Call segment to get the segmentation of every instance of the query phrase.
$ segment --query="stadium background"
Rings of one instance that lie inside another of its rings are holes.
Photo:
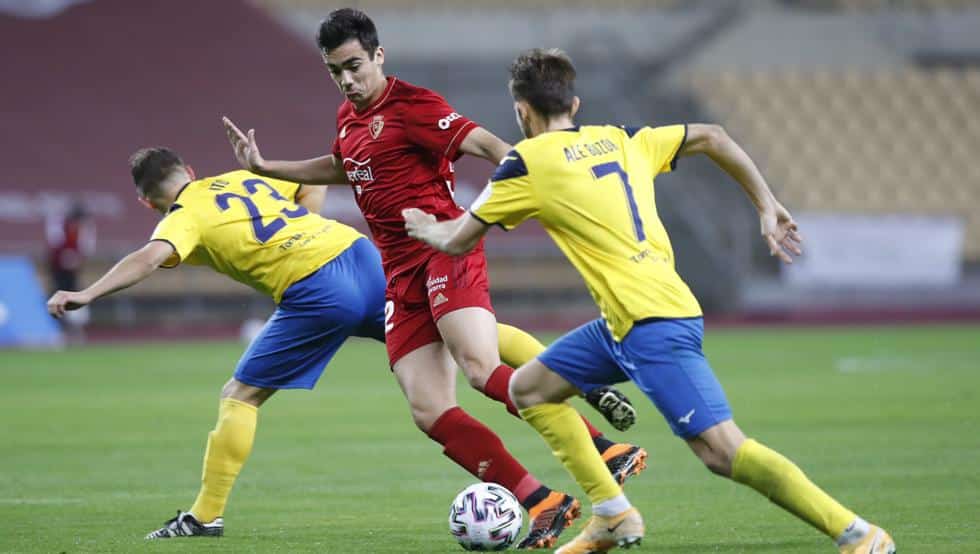
[[[519,140],[506,85],[506,66],[521,49],[540,46],[565,48],[579,67],[580,123],[665,124],[692,121],[720,122],[755,157],[776,193],[801,221],[806,253],[793,272],[777,266],[759,239],[757,219],[736,184],[704,160],[684,159],[677,172],[658,179],[658,207],[673,240],[680,272],[702,300],[708,315],[707,350],[745,427],[785,452],[845,501],[893,531],[905,552],[960,552],[980,550],[976,518],[980,382],[980,116],[980,2],[973,0],[476,0],[350,1],[368,12],[379,26],[388,73],[441,92],[456,108],[507,140]],[[321,63],[312,38],[318,21],[337,4],[311,0],[0,0],[3,129],[0,153],[0,265],[28,259],[42,290],[28,290],[22,278],[0,270],[0,336],[41,309],[49,285],[44,221],[81,198],[97,227],[98,240],[80,279],[86,285],[147,238],[157,218],[137,204],[125,160],[138,146],[173,146],[203,176],[236,167],[218,118],[255,128],[266,158],[314,156],[330,147],[339,95]],[[94,304],[85,345],[46,351],[0,349],[0,551],[130,551],[170,547],[140,545],[142,535],[193,497],[205,434],[213,420],[216,394],[242,348],[235,338],[244,321],[269,315],[272,302],[205,268],[158,271],[148,281]],[[457,552],[445,530],[444,507],[471,478],[453,468],[412,426],[379,347],[356,342],[344,348],[314,394],[287,393],[264,408],[258,443],[229,504],[229,536],[219,544],[180,545],[193,551]],[[629,492],[654,523],[653,546],[662,552],[817,552],[830,546],[813,532],[729,483],[709,479],[649,406],[642,406],[639,433],[626,436],[654,450],[650,477],[639,477]],[[509,234],[494,229],[487,240],[494,299],[501,318],[551,335],[596,315],[581,280],[533,222]],[[537,438],[461,385],[461,402],[503,434],[509,446],[547,482],[574,487]],[[460,204],[475,196],[492,168],[486,162],[464,159],[457,166]],[[332,187],[324,214],[365,229],[349,190]],[[13,336],[19,345],[45,342],[29,334]]]
[[[980,318],[980,165],[974,158],[980,144],[980,7],[970,1],[676,1],[558,2],[427,2],[361,1],[378,23],[390,74],[439,90],[456,108],[511,142],[519,139],[506,86],[506,67],[517,51],[534,46],[557,46],[569,52],[578,65],[582,123],[663,124],[692,121],[720,121],[758,161],[779,198],[803,221],[812,256],[833,249],[802,279],[779,269],[758,238],[756,218],[736,185],[704,160],[684,161],[683,170],[659,180],[658,206],[675,244],[679,268],[716,321],[814,321]],[[5,84],[0,95],[5,110],[0,193],[0,251],[31,256],[46,287],[43,217],[81,198],[96,222],[99,241],[81,279],[87,284],[148,236],[156,220],[135,202],[125,158],[139,146],[162,144],[178,149],[202,176],[236,167],[218,120],[223,113],[256,131],[265,156],[272,158],[312,156],[327,150],[335,134],[334,116],[340,97],[318,58],[312,36],[328,5],[314,0],[85,1],[9,2],[0,22]],[[145,283],[94,305],[89,336],[233,334],[243,319],[268,315],[271,302],[203,268],[159,272]],[[596,313],[578,277],[536,223],[512,233],[493,232],[488,242],[494,299],[503,319],[538,328],[565,329]],[[457,164],[460,203],[467,205],[492,169],[484,162],[465,158]],[[332,187],[324,213],[365,229],[349,190]],[[866,233],[884,220],[884,231]]]

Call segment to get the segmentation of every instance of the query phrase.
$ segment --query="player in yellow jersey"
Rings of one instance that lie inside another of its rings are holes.
[[[384,340],[384,278],[376,248],[355,229],[317,215],[325,190],[321,187],[305,187],[239,170],[198,180],[175,152],[165,148],[150,148],[137,151],[130,159],[131,171],[141,202],[164,215],[147,244],[124,258],[95,283],[81,292],[57,291],[48,302],[48,309],[55,317],[143,280],[159,267],[175,267],[181,263],[206,265],[275,299],[277,309],[243,355],[233,376],[222,390],[217,424],[208,439],[200,492],[190,511],[181,511],[163,527],[147,535],[148,539],[188,536],[221,536],[224,530],[223,511],[233,484],[251,450],[256,429],[258,408],[279,389],[312,388],[331,358],[350,335]]]
[[[639,543],[644,533],[643,519],[604,469],[566,398],[601,386],[632,380],[660,410],[671,428],[714,473],[744,483],[835,540],[842,553],[893,554],[896,545],[887,533],[855,515],[813,484],[793,462],[745,435],[734,422],[725,394],[702,353],[703,326],[699,304],[676,271],[671,244],[656,211],[652,182],[656,175],[673,170],[678,158],[703,152],[739,183],[759,212],[762,232],[772,254],[788,264],[800,253],[800,236],[789,212],[777,201],[750,157],[719,126],[698,124],[657,127],[574,126],[573,118],[580,104],[574,93],[575,70],[567,56],[558,50],[534,50],[519,56],[511,66],[511,89],[518,121],[526,137],[499,165],[489,184],[468,213],[442,223],[415,208],[404,212],[409,234],[447,253],[465,253],[494,223],[508,230],[533,217],[539,221],[583,277],[603,316],[569,333],[515,373],[510,384],[511,395],[523,418],[536,428],[593,502],[593,517],[581,534],[556,552],[563,554],[605,552],[618,545],[626,547]]]
[[[209,434],[200,491],[193,506],[148,535],[147,539],[223,535],[223,512],[234,482],[250,453],[254,439],[258,408],[279,389],[312,388],[337,350],[350,335],[385,340],[385,282],[378,250],[354,228],[318,216],[326,187],[308,187],[239,170],[199,180],[177,154],[163,147],[138,150],[129,162],[141,202],[164,215],[146,246],[124,258],[98,281],[83,291],[57,291],[48,302],[49,312],[57,317],[145,279],[159,267],[174,267],[181,263],[206,265],[275,299],[277,310],[243,355],[234,374],[222,390],[217,427]],[[545,349],[532,336],[502,323],[498,327],[500,355],[517,367]],[[610,459],[609,470],[621,480],[638,470],[634,453]],[[599,409],[616,426],[635,414],[615,390],[607,395],[619,406],[617,413]]]

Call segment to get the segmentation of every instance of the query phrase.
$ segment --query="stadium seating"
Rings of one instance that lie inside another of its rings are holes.
[[[975,153],[980,150],[980,121],[974,115],[980,111],[980,70],[904,69],[727,72],[689,76],[689,84],[733,135],[747,143],[782,199],[796,210],[848,212],[950,214],[961,216],[967,226],[966,257],[972,260],[980,259],[980,167],[975,162]]]
[[[976,0],[786,0],[786,4],[796,7],[812,9],[856,11],[866,11],[884,9],[901,9],[924,10],[947,9],[963,9],[977,6]]]
[[[596,7],[597,3],[593,0],[488,0],[467,2],[465,6],[456,0],[419,0],[409,3],[399,0],[360,0],[347,5],[368,11],[382,9],[391,9],[412,11],[417,10],[450,10],[459,11],[465,8],[476,9],[521,9],[591,7]],[[602,3],[602,9],[672,8],[684,4],[684,0],[607,0]],[[259,0],[259,3],[271,8],[300,9],[335,9],[337,6],[323,0]]]

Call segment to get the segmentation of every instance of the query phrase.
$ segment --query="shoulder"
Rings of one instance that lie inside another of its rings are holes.
[[[348,100],[344,99],[340,104],[337,109],[336,120],[337,118],[338,123],[342,120],[350,117],[353,112],[353,106]]]
[[[492,177],[492,181],[499,181],[528,176],[529,173],[525,159],[527,151],[527,147],[524,143],[529,142],[525,140],[518,144],[509,152],[504,157],[498,165]]]
[[[445,100],[442,96],[433,90],[407,82],[398,78],[394,78],[394,82],[392,86],[391,96],[395,98],[405,99],[420,100],[430,99]]]

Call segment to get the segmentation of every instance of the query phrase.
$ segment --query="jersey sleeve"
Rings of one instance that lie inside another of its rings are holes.
[[[648,155],[655,173],[657,174],[669,172],[676,168],[678,154],[686,139],[687,131],[687,125],[673,125],[669,126],[633,128],[628,127],[624,128],[634,141],[639,141],[644,152]]]
[[[164,241],[170,244],[175,250],[174,254],[161,265],[165,268],[175,267],[191,255],[200,242],[200,233],[197,225],[191,213],[176,203],[169,213],[158,224],[151,237],[150,241],[157,240]]]
[[[496,224],[510,231],[529,218],[536,216],[539,212],[539,206],[525,162],[517,150],[513,150],[503,159],[483,191],[473,203],[470,210],[471,215],[486,225]]]
[[[458,113],[438,94],[428,90],[417,93],[411,100],[411,106],[406,115],[406,129],[409,140],[428,151],[453,161],[460,157],[459,147],[467,135],[477,127],[476,123]]]

